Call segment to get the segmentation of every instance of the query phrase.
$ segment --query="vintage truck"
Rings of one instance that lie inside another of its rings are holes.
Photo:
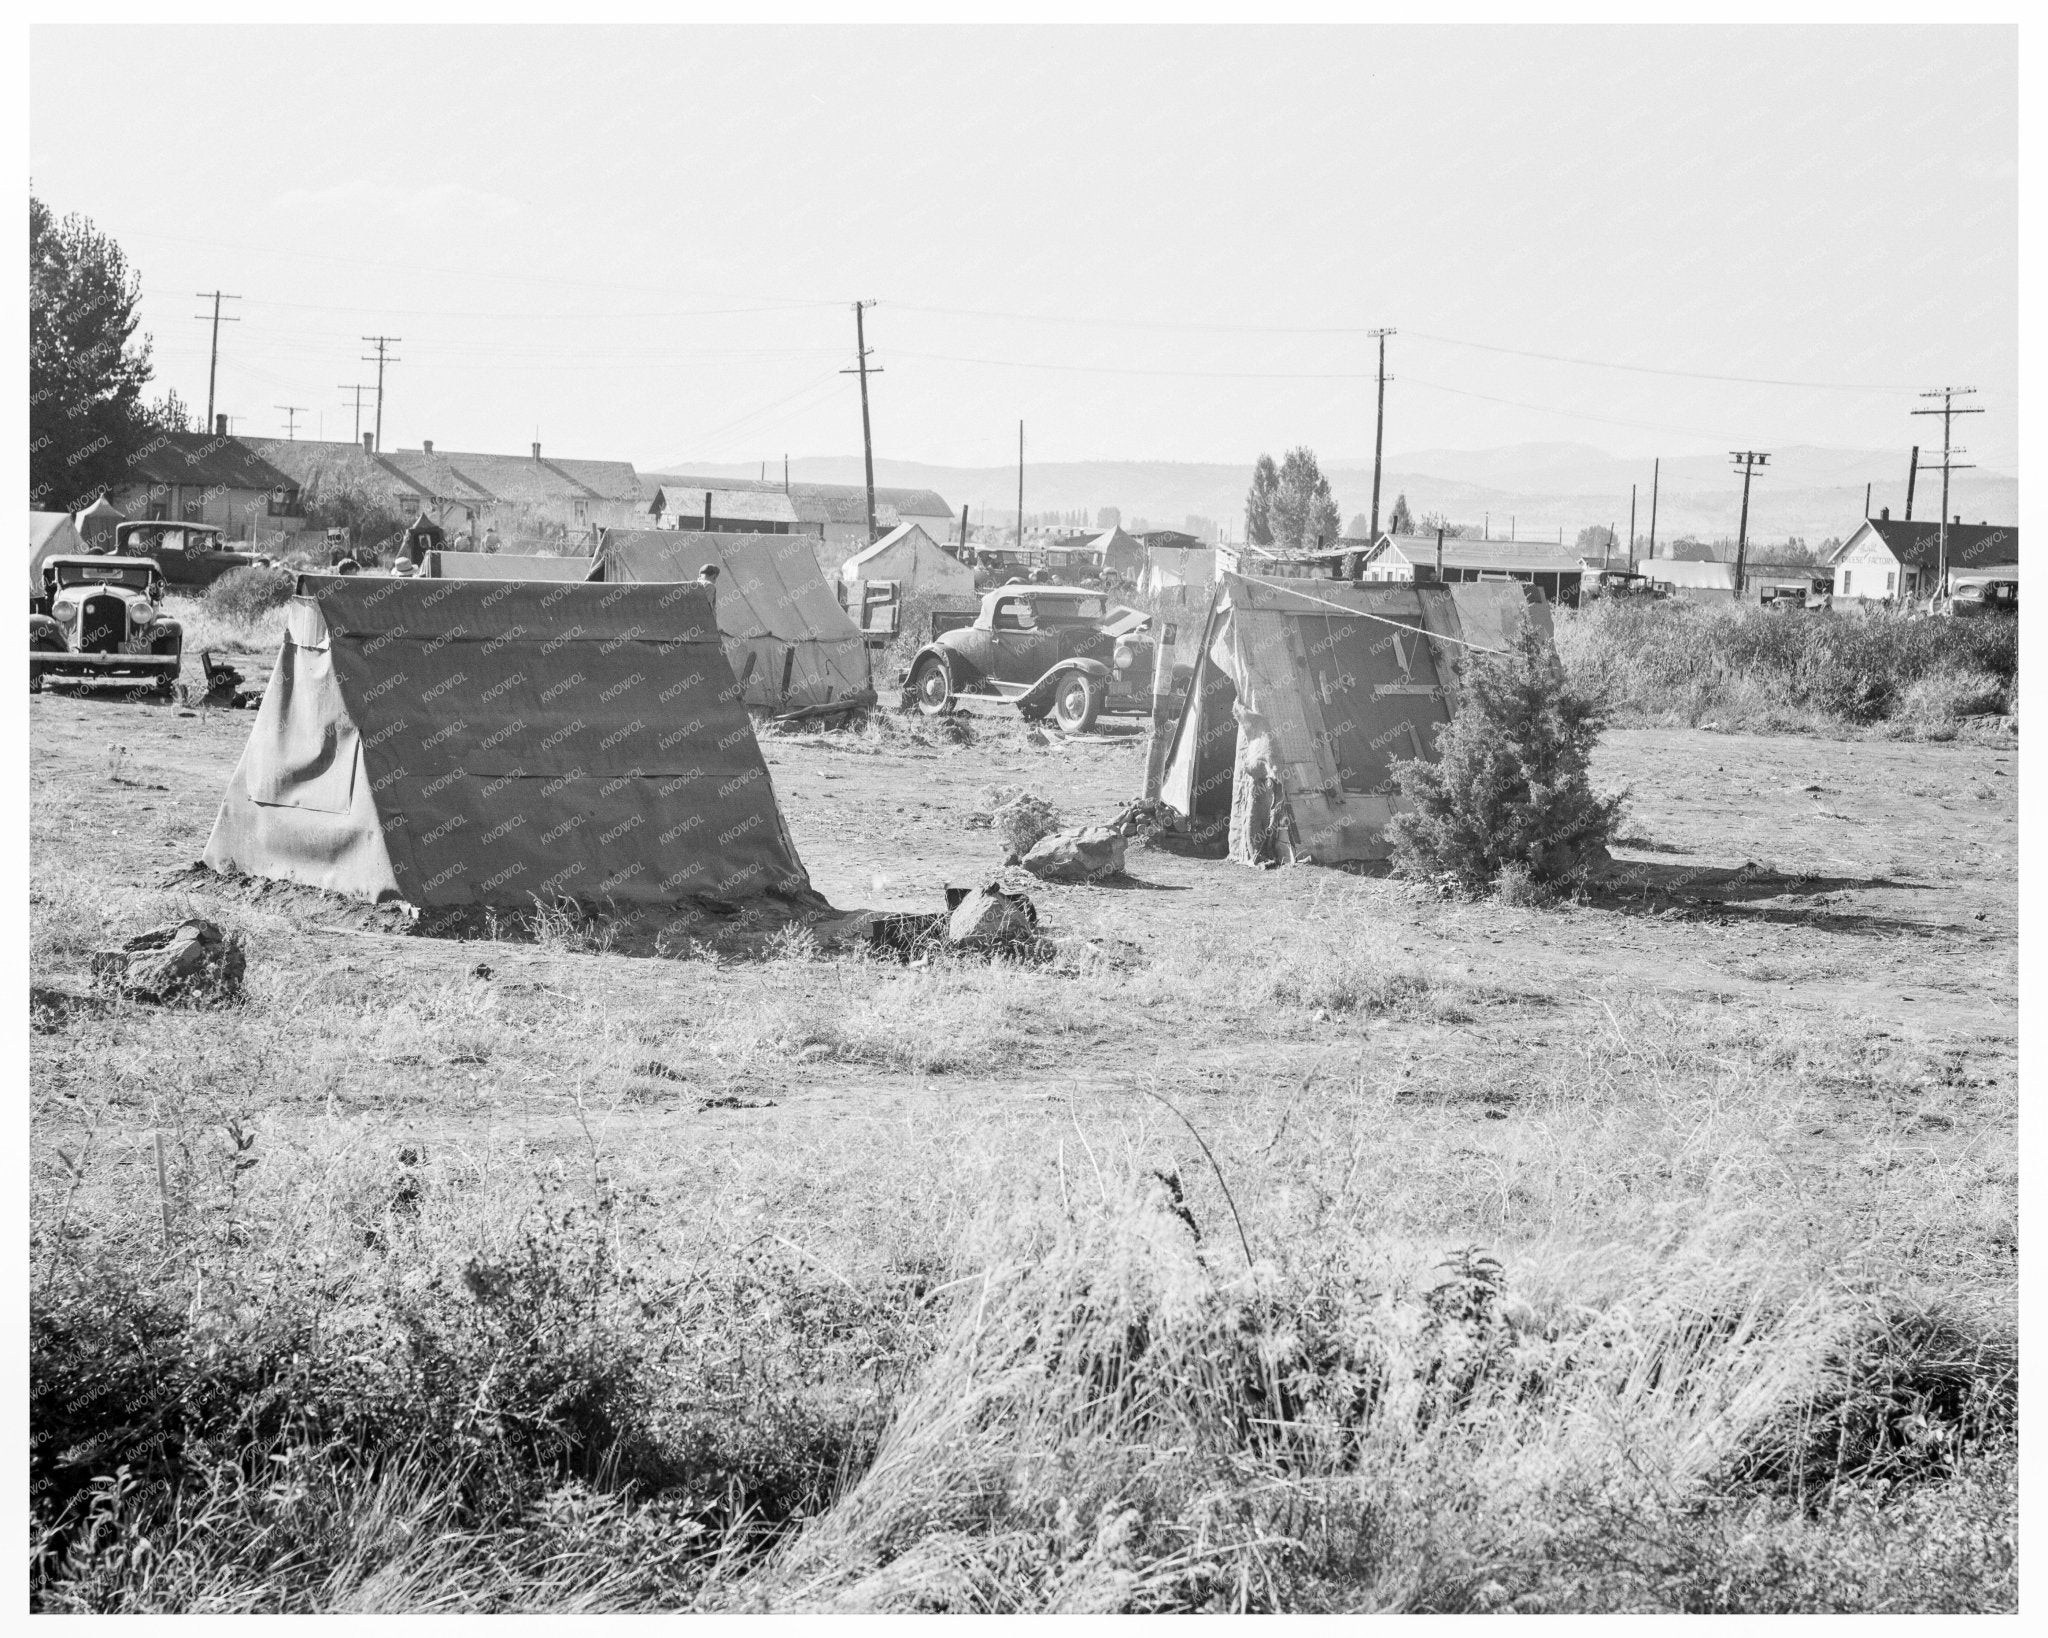
[[[1015,582],[985,592],[973,622],[938,631],[911,663],[906,698],[927,716],[944,713],[958,695],[976,695],[1012,701],[1028,721],[1052,716],[1069,735],[1087,732],[1102,711],[1150,713],[1155,653],[1147,614],[1110,603],[1102,592],[1062,586]]]
[[[54,556],[42,564],[45,596],[30,601],[29,634],[30,692],[40,692],[46,675],[89,680],[147,681],[165,697],[174,691],[182,659],[183,626],[161,612],[165,577],[152,559],[93,554]]]
[[[114,534],[114,552],[117,557],[155,560],[169,586],[203,588],[234,568],[269,562],[270,558],[224,548],[222,529],[216,525],[170,520],[134,520],[117,525]]]

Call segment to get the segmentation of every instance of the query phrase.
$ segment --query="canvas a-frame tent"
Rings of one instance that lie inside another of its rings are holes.
[[[599,565],[593,557],[486,553],[434,550],[427,553],[425,571],[428,578],[439,579],[578,582],[598,579]]]
[[[782,820],[767,769],[725,660],[706,592],[699,587],[444,581],[303,575],[278,660],[203,857],[213,870],[282,879],[345,895],[428,907],[490,905],[531,908],[535,901],[661,906],[774,892],[808,897],[809,881]]]
[[[1381,861],[1391,854],[1384,830],[1399,801],[1388,765],[1395,759],[1435,757],[1435,731],[1456,709],[1457,657],[1467,645],[1500,651],[1528,624],[1550,638],[1550,607],[1521,583],[1363,584],[1330,580],[1277,582],[1225,573],[1210,605],[1195,669],[1165,754],[1158,797],[1184,819],[1198,849],[1248,863]]]
[[[820,572],[812,536],[660,530],[606,530],[599,548],[602,578],[608,583],[695,582],[705,565],[718,567],[717,620],[745,704],[752,709],[779,714],[875,700],[868,653],[859,631]]]
[[[29,515],[29,578],[31,598],[42,598],[48,594],[42,580],[42,565],[49,557],[85,553],[86,547],[69,513],[30,510]]]

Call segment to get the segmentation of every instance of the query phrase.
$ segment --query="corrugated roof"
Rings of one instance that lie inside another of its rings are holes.
[[[866,486],[792,482],[786,491],[796,509],[798,520],[809,523],[866,524]],[[941,496],[928,489],[878,486],[875,491],[878,525],[885,521],[892,525],[902,517],[952,517],[956,515]],[[655,482],[727,492],[785,493],[781,481],[683,474],[653,474]]]
[[[712,520],[776,522],[796,523],[800,520],[791,499],[778,491],[738,490],[721,487],[706,488],[662,484],[657,493],[658,510],[664,515],[702,521],[708,494]]]
[[[289,485],[293,480],[265,459],[249,442],[228,436],[165,431],[158,433],[125,460],[130,482],[212,486],[235,489],[270,490]]]

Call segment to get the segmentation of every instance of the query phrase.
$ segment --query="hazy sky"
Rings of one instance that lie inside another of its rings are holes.
[[[1238,459],[1304,441],[1333,459],[1371,454],[1373,326],[1389,326],[1388,450],[1570,440],[1636,456],[1813,443],[1878,448],[1937,442],[1913,392],[1951,382],[1981,388],[1963,443],[1990,466],[2017,460],[2017,67],[2013,29],[503,30],[39,29],[32,34],[31,179],[39,196],[112,232],[140,270],[161,379],[204,408],[208,335],[194,291],[228,289],[217,399],[243,432],[282,435],[291,403],[304,433],[349,437],[365,333],[401,336],[387,382],[385,446],[521,450],[536,434],[552,453],[660,464],[858,451],[851,301],[868,297],[877,454],[968,465],[1013,459],[1020,416],[1037,458]]]

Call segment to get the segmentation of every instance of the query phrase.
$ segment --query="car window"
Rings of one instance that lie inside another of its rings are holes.
[[[1027,631],[1036,629],[1036,620],[1030,600],[1023,598],[1005,598],[998,603],[993,620],[993,628],[1002,631]]]

